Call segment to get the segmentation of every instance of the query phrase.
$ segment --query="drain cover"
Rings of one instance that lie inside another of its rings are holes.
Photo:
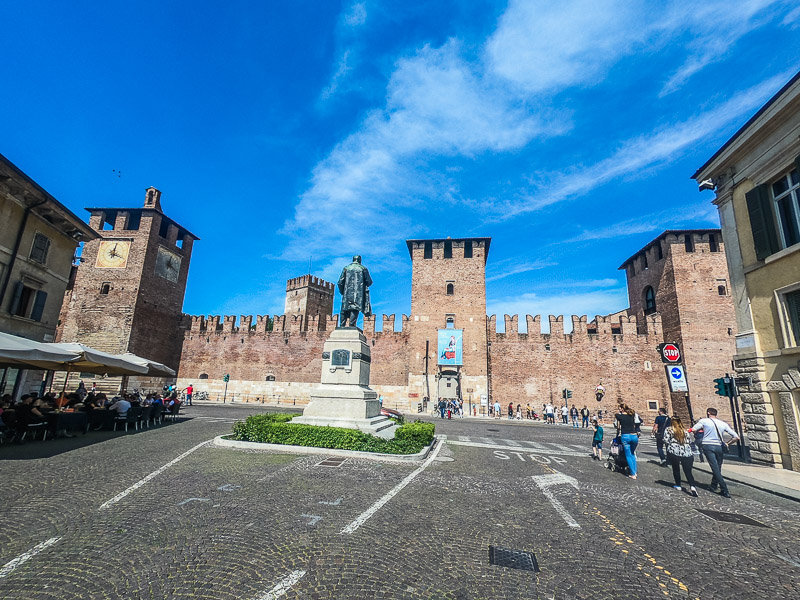
[[[492,432],[500,432],[498,431],[500,430],[496,429],[487,428],[487,431]]]
[[[704,510],[696,509],[701,513],[709,517],[718,521],[762,527],[768,527],[768,526],[747,516],[735,513],[731,513],[709,510]]]
[[[317,464],[316,466],[329,467],[339,467],[347,460],[346,458],[332,457],[324,460]]]
[[[540,571],[537,559],[533,553],[529,552],[493,546],[489,546],[489,556],[490,564],[503,567],[539,572]]]

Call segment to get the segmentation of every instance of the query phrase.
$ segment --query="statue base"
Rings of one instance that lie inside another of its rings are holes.
[[[338,327],[331,333],[323,348],[321,383],[311,392],[310,401],[301,417],[294,418],[291,422],[312,425],[351,428],[387,439],[393,438],[398,424],[381,414],[376,392],[369,388],[369,377],[371,361],[370,349],[361,330],[355,327]]]

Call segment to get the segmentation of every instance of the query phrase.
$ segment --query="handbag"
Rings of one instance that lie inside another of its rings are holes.
[[[724,441],[714,419],[713,418],[711,419],[719,438],[723,452],[728,452],[729,448],[728,444]]]

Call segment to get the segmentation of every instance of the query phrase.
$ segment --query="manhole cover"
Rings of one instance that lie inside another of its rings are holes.
[[[338,458],[334,457],[332,458],[328,458],[320,462],[315,466],[330,467],[339,467],[348,459],[344,458]]]
[[[493,546],[489,546],[489,556],[490,564],[503,567],[539,572],[538,561],[533,553]]]
[[[709,517],[718,521],[762,527],[768,527],[768,526],[747,516],[734,513],[730,513],[710,510],[705,510],[695,509],[699,512]]]
[[[499,430],[497,429],[493,429],[487,428],[487,431],[492,432],[499,432]]]

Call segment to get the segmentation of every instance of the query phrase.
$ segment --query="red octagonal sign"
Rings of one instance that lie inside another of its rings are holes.
[[[681,356],[680,351],[676,345],[667,343],[663,345],[662,351],[662,355],[667,362],[675,363],[680,361]]]

